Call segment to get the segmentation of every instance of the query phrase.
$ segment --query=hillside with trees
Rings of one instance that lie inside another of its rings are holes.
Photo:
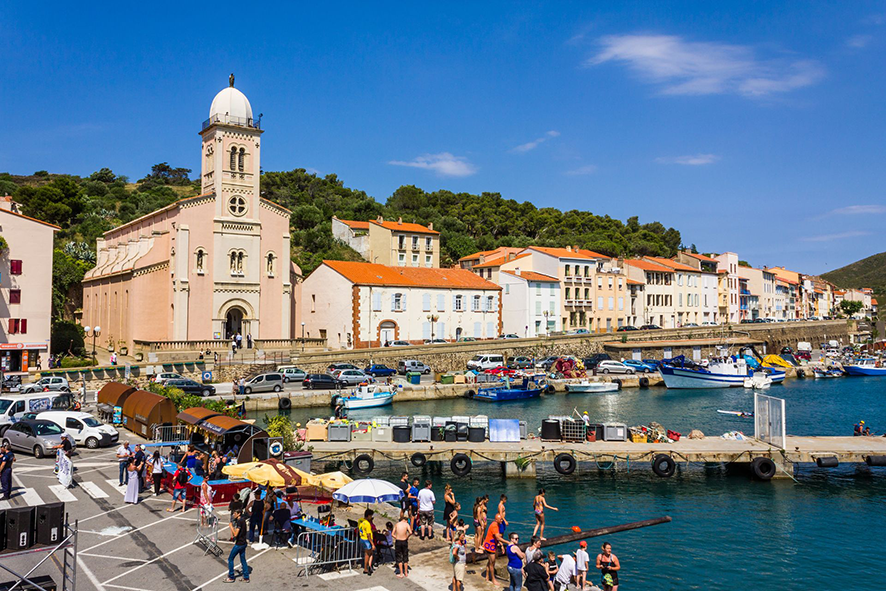
[[[448,267],[467,254],[500,246],[578,246],[610,255],[640,255],[673,256],[681,245],[680,233],[657,222],[641,224],[636,216],[626,222],[580,210],[561,211],[555,208],[538,208],[531,203],[506,199],[498,193],[469,194],[440,190],[429,192],[414,186],[401,186],[383,204],[365,192],[347,187],[334,173],[321,177],[299,168],[288,172],[264,172],[261,181],[262,196],[292,210],[292,258],[307,275],[324,259],[361,260],[357,253],[331,236],[331,216],[364,221],[381,217],[433,225],[441,234],[441,264]],[[95,240],[108,230],[199,192],[199,183],[190,179],[190,169],[175,168],[164,162],[152,167],[151,172],[134,184],[105,167],[85,178],[39,171],[27,177],[0,173],[0,195],[9,194],[21,205],[24,214],[59,226],[54,256],[53,299],[53,322],[71,321],[82,302],[80,283],[86,271],[95,264]]]
[[[882,252],[821,275],[824,279],[844,288],[854,288],[871,287],[879,301],[886,299],[886,252]]]

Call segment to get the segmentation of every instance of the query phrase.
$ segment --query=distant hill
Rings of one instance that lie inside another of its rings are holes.
[[[885,301],[886,293],[886,251],[863,259],[822,275],[823,278],[843,288],[854,288],[869,287],[873,289],[877,297]]]

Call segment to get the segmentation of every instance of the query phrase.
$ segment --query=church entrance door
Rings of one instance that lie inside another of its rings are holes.
[[[242,310],[238,308],[232,308],[226,313],[225,336],[227,340],[240,333],[242,336],[243,328],[243,321],[244,315]]]

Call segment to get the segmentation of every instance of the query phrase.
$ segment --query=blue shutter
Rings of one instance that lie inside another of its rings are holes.
[[[482,338],[482,332],[481,323],[479,322],[475,322],[474,325],[474,337],[477,338]]]
[[[492,338],[496,337],[495,324],[494,322],[488,322],[487,325],[487,338]]]
[[[438,322],[436,332],[436,338],[445,339],[447,338],[445,331],[445,322]]]
[[[408,294],[405,293],[401,294],[401,310],[406,311],[407,309],[407,295]]]
[[[429,293],[425,293],[424,295],[423,293],[423,311],[430,311],[431,309],[431,296]]]
[[[452,310],[455,311],[457,310],[456,303],[457,294],[453,294],[452,299]]]
[[[395,312],[396,308],[396,294],[392,294],[391,297],[391,305],[390,310]]]
[[[441,312],[445,311],[445,295],[443,294],[438,294],[437,299],[437,312]]]
[[[381,311],[381,295],[380,293],[376,293],[374,294],[373,295],[373,310],[376,311]]]
[[[426,321],[422,325],[422,329],[423,339],[427,340],[431,338],[431,323]]]

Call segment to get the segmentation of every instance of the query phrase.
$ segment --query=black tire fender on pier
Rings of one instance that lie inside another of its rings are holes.
[[[796,373],[797,378],[804,378],[806,377],[806,373],[804,369],[798,369],[797,368]]]
[[[640,377],[639,380],[639,386],[643,388],[648,388],[649,386],[649,378],[647,377]]]
[[[562,475],[571,475],[576,470],[576,460],[571,454],[565,453],[560,453],[555,457],[553,462],[555,470]]]
[[[427,460],[426,456],[422,452],[417,452],[412,454],[410,461],[414,467],[422,467],[426,464]]]
[[[620,378],[614,378],[611,380],[614,384],[615,382],[618,386],[618,389],[621,390],[623,386],[622,381]]]
[[[654,455],[652,462],[652,470],[658,477],[669,478],[675,474],[676,468],[676,463],[671,456],[663,454]]]
[[[543,390],[545,394],[555,394],[555,388],[553,385],[549,384]]]
[[[886,455],[869,455],[864,457],[865,463],[869,466],[886,466]]]
[[[356,474],[364,476],[370,474],[374,468],[374,460],[369,454],[361,454],[354,458],[351,470]]]
[[[281,397],[278,402],[278,408],[281,410],[290,410],[292,405],[290,397]]]
[[[451,458],[450,465],[451,471],[457,476],[462,477],[467,475],[471,472],[472,466],[472,462],[469,456],[463,453],[457,453]]]
[[[465,396],[470,399],[474,398],[474,397],[476,394],[474,390],[470,389],[465,393]]]
[[[752,471],[755,477],[760,480],[765,481],[771,480],[776,473],[777,469],[775,462],[771,459],[766,457],[757,457],[752,461],[751,466]]]

